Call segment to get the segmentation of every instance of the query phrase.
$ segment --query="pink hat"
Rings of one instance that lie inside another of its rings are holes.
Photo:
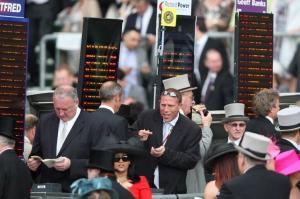
[[[297,172],[300,171],[300,155],[299,155],[294,151],[296,150],[290,150],[280,154],[276,157],[275,166],[275,171],[284,175],[289,175]]]

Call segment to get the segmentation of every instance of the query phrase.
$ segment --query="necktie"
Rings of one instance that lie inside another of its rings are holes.
[[[205,94],[203,101],[205,104],[207,101],[209,96],[213,89],[212,88],[214,84],[214,80],[216,80],[211,76],[210,75],[209,81]]]
[[[62,131],[58,134],[57,143],[56,150],[56,154],[58,154],[65,140],[67,133],[67,123],[65,122],[63,123],[63,127]]]

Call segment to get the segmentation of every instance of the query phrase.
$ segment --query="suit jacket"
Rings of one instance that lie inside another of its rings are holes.
[[[263,135],[270,138],[275,138],[277,141],[280,137],[279,133],[275,130],[275,128],[274,124],[272,124],[270,120],[263,116],[259,116],[256,118],[249,120],[246,127],[246,131],[248,131],[262,135]]]
[[[58,171],[53,168],[48,168],[42,164],[37,172],[33,172],[34,176],[40,174],[42,178],[38,181],[42,183],[48,182],[51,183],[61,183],[64,192],[70,192],[70,184],[77,179],[86,177],[86,165],[87,165],[90,153],[90,149],[97,144],[95,137],[90,130],[90,114],[85,112],[82,109],[74,125],[65,140],[57,156],[56,153],[56,148],[58,132],[59,123],[59,119],[55,113],[51,113],[41,118],[37,128],[36,134],[31,155],[38,155],[44,159],[48,159],[57,158],[61,156],[65,156],[71,160],[71,167],[67,170],[62,172]]]
[[[277,141],[276,145],[277,144],[280,148],[280,151],[281,153],[287,151],[291,150],[295,150],[299,155],[300,153],[300,152],[292,143],[285,139],[281,138]]]
[[[146,33],[149,34],[157,35],[156,34],[156,14],[155,10],[157,9],[153,8],[153,12],[150,19],[147,29]],[[134,14],[130,14],[127,18],[127,19],[124,31],[129,30],[127,29],[135,28],[136,24],[136,22],[138,15],[137,13],[132,13]]]
[[[137,174],[146,176],[151,187],[155,187],[154,182],[154,172],[156,167],[159,166],[159,184],[166,194],[182,193],[186,193],[186,180],[187,170],[193,168],[200,159],[199,144],[202,134],[201,129],[192,121],[179,113],[179,118],[170,135],[165,145],[166,151],[160,158],[156,158],[150,155],[151,146],[158,147],[162,145],[163,129],[163,120],[158,110],[149,110],[142,113],[135,124],[136,130],[145,129],[152,131],[153,133],[144,144],[147,152],[146,157],[139,160],[137,160]]]
[[[224,70],[219,73],[216,78],[213,85],[209,88],[207,88],[211,90],[208,97],[206,98],[208,99],[205,103],[206,106],[208,110],[223,110],[225,105],[226,105],[233,102],[233,79],[232,75],[228,72]],[[201,90],[202,93],[202,88],[206,79],[206,75],[202,80],[202,86],[200,90]]]
[[[0,199],[29,199],[30,197],[30,192],[32,184],[32,179],[28,167],[17,157],[16,153],[12,150],[7,150],[0,154]]]
[[[109,110],[105,108],[100,108],[96,111],[91,114],[92,120],[92,128],[95,132],[97,134],[98,146],[102,147],[105,141],[104,135],[105,136],[109,136],[112,134],[117,138],[121,140],[126,140],[127,137],[128,123],[125,118],[122,117],[118,115],[114,114]]]
[[[210,147],[212,141],[213,133],[210,127],[203,127],[202,130],[202,138],[199,143],[200,150],[200,154],[202,158],[202,159],[198,161],[198,162],[194,168],[188,171],[186,180],[187,188],[187,192],[190,193],[202,193],[204,192],[204,188],[206,184],[205,176],[204,171],[204,158],[206,155]]]
[[[276,199],[289,199],[290,189],[290,183],[288,177],[282,175],[266,169],[264,165],[258,165],[252,168],[251,168],[244,174],[240,176],[236,177],[229,181],[224,183],[220,191],[220,195],[216,198],[221,199],[265,199],[269,198]]]

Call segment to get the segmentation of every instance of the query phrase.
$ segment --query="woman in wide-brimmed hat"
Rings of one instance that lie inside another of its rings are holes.
[[[152,199],[152,194],[151,189],[147,180],[144,176],[138,176],[135,171],[134,166],[134,159],[139,157],[145,155],[145,152],[143,144],[138,138],[133,137],[125,141],[121,141],[118,143],[112,145],[106,148],[115,152],[114,158],[114,164],[115,174],[118,182],[125,188],[130,191],[133,196],[137,199]]]
[[[215,199],[220,190],[223,183],[238,175],[239,175],[239,173],[237,161],[237,151],[232,143],[224,143],[220,144],[214,145],[208,153],[207,158],[205,162],[205,166],[209,173],[213,174],[215,178],[216,179],[208,183],[207,184],[204,190],[204,198],[207,199]]]
[[[275,164],[275,168],[276,172],[280,173],[289,177],[291,184],[290,199],[299,199],[300,197],[300,189],[299,185],[300,179],[300,155],[295,152],[295,150],[290,150],[280,154],[276,157]]]

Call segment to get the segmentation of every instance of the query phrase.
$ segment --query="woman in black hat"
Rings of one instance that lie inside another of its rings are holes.
[[[114,164],[115,174],[118,182],[125,188],[133,195],[135,199],[152,199],[152,194],[151,189],[147,180],[144,176],[138,176],[135,171],[134,166],[134,158],[141,155],[145,154],[144,148],[142,142],[137,138],[133,137],[126,141],[122,141],[109,147],[109,149],[115,152],[114,159]]]
[[[204,198],[207,199],[215,199],[220,190],[223,183],[229,180],[234,177],[239,175],[239,171],[237,161],[237,155],[238,153],[233,144],[229,143],[221,143],[223,144],[218,144],[213,146],[209,152],[207,158],[205,162],[205,166],[208,170],[211,174],[212,173],[215,178],[216,179],[208,183],[207,184],[204,190]]]

